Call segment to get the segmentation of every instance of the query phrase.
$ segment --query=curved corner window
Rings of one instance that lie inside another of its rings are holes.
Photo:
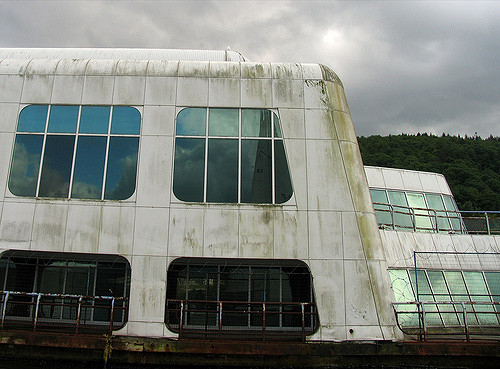
[[[269,110],[257,109],[217,108],[185,108],[177,114],[176,129],[173,189],[175,195],[179,200],[190,202],[245,203],[283,204],[290,199],[293,193],[278,116]]]
[[[65,330],[78,333],[105,332],[119,329],[124,326],[128,319],[128,301],[130,294],[130,281],[131,269],[128,260],[121,256],[117,255],[9,250],[0,255],[0,301],[3,307],[2,324],[5,328],[56,331]]]
[[[127,106],[88,106],[66,105],[28,105],[20,112],[9,178],[9,188],[12,194],[19,196],[36,197],[123,200],[130,197],[135,191],[141,115],[137,109]]]

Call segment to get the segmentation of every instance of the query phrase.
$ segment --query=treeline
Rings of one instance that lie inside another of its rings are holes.
[[[442,173],[446,177],[458,206],[462,210],[500,210],[500,137],[491,136],[485,140],[477,136],[471,137],[465,137],[445,135],[439,136],[419,133],[415,135],[402,134],[400,135],[357,137],[364,165],[389,167]]]

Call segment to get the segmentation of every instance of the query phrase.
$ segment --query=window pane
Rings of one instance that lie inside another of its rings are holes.
[[[404,192],[396,191],[388,191],[389,198],[394,210],[394,221],[397,228],[399,227],[405,229],[409,229],[413,228],[413,223],[411,215],[409,213],[409,209],[407,208],[408,204],[406,200],[406,196]]]
[[[191,138],[176,138],[175,149],[174,169],[173,190],[174,194],[179,200],[192,202],[193,201],[203,202],[203,198],[205,159],[205,139]]]
[[[107,137],[84,136],[80,136],[78,140],[71,197],[77,198],[94,199],[100,199],[102,194],[102,189],[106,149]]]
[[[461,229],[461,219],[457,217],[460,215],[457,213],[458,209],[456,205],[452,196],[447,195],[443,195],[443,198],[446,210],[448,210],[448,216],[452,217],[456,217],[458,218],[451,219],[451,224],[454,231],[460,231]]]
[[[426,209],[427,207],[425,203],[424,197],[422,193],[407,193],[407,197],[408,203],[410,207],[414,208],[416,227],[421,230],[428,231],[432,230],[432,226],[428,211],[419,209]]]
[[[435,194],[424,194],[427,201],[429,208],[436,210],[437,221],[439,230],[449,230],[451,229],[449,221],[446,212],[437,210],[445,210],[445,208],[441,195]],[[435,224],[435,220],[436,219],[432,218],[433,224]],[[434,217],[434,212],[430,214]]]
[[[281,138],[282,136],[280,125],[280,122],[276,114],[274,113],[273,112],[274,126],[274,137],[277,138]]]
[[[393,219],[391,214],[391,210],[390,206],[386,205],[374,204],[375,213],[378,224],[393,225]],[[370,189],[371,198],[374,203],[388,204],[389,203],[386,191],[384,190]]]
[[[141,118],[140,114],[138,110],[132,107],[124,106],[115,106],[113,108],[111,128],[111,134],[124,134],[139,135],[140,131],[140,124]]]
[[[241,135],[244,137],[271,137],[271,113],[269,110],[249,109],[242,109],[242,131]]]
[[[272,203],[272,163],[271,140],[242,140],[241,147],[241,162],[242,167],[241,172],[241,202],[246,203]]]
[[[43,135],[22,135],[18,134],[16,137],[13,156],[10,173],[9,182],[9,188],[13,195],[34,197],[36,194],[36,190],[43,139]]]
[[[176,135],[184,135],[201,136],[205,135],[206,131],[207,108],[187,108],[182,110],[181,110],[177,116],[176,125]]]
[[[78,117],[79,107],[75,106],[54,105],[51,106],[48,127],[47,131],[53,133],[75,133],[76,131]]]
[[[461,272],[457,271],[444,271],[444,273],[450,292],[452,295],[452,301],[469,301],[467,290]]]
[[[79,131],[81,133],[108,134],[110,106],[82,106],[81,117]]]
[[[239,113],[238,109],[209,109],[209,136],[238,137],[238,131]]]
[[[53,197],[64,198],[68,197],[70,179],[73,155],[75,136],[59,136],[47,135],[46,140],[45,149],[42,167],[39,194],[40,197]]]
[[[137,159],[139,140],[137,137],[111,137],[109,147],[108,161],[106,174],[105,199],[120,200],[127,199],[133,194],[135,190]]]
[[[212,202],[226,202],[233,203],[238,202],[238,140],[224,139],[210,139],[208,143],[207,189],[207,201]]]
[[[485,272],[485,275],[490,292],[492,296],[492,300],[495,302],[500,302],[500,272]],[[500,305],[496,305],[496,309],[499,313],[500,311]]]
[[[275,142],[275,202],[278,204],[283,203],[287,201],[291,198],[293,192],[292,187],[289,171],[284,148],[283,141],[279,140]]]
[[[394,292],[396,302],[405,302],[414,301],[415,299],[410,283],[407,272],[406,270],[389,270],[389,272],[392,284],[392,288]]]
[[[18,132],[45,132],[46,120],[47,119],[48,105],[29,105],[22,109],[19,116],[18,128]]]

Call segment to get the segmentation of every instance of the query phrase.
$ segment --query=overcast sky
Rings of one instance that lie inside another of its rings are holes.
[[[419,132],[479,135],[483,138],[500,135],[500,1],[307,1],[201,1],[0,1],[0,47],[118,47],[224,49],[229,46],[253,61],[322,63],[332,68],[343,81],[357,135],[413,133]]]

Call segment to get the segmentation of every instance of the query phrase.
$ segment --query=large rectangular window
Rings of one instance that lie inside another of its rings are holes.
[[[253,203],[278,204],[284,203],[290,199],[293,193],[278,116],[269,110],[255,109],[203,108],[185,108],[179,112],[176,122],[176,130],[173,190],[176,197],[180,200],[190,202]]]
[[[27,326],[31,328],[35,317],[39,326],[61,326],[74,327],[77,320],[80,326],[108,330],[110,323],[115,330],[124,325],[127,320],[128,309],[127,301],[130,289],[130,265],[126,259],[117,255],[108,255],[23,251],[7,251],[2,254],[0,260],[0,307],[5,313],[4,319],[7,325],[19,327]]]
[[[34,105],[28,105],[20,112],[9,179],[9,188],[12,194],[19,196],[34,197],[96,199],[122,200],[129,198],[135,191],[139,138],[141,118],[139,111],[133,107],[123,106]]]
[[[310,271],[303,262],[295,261],[263,260],[243,260],[180,258],[171,263],[167,276],[167,286],[166,323],[173,331],[186,330],[196,330],[215,331],[220,330],[258,332],[266,329],[276,332],[285,332],[307,330],[307,334],[312,333],[316,326],[316,319]],[[304,314],[302,314],[302,302],[304,306]]]

